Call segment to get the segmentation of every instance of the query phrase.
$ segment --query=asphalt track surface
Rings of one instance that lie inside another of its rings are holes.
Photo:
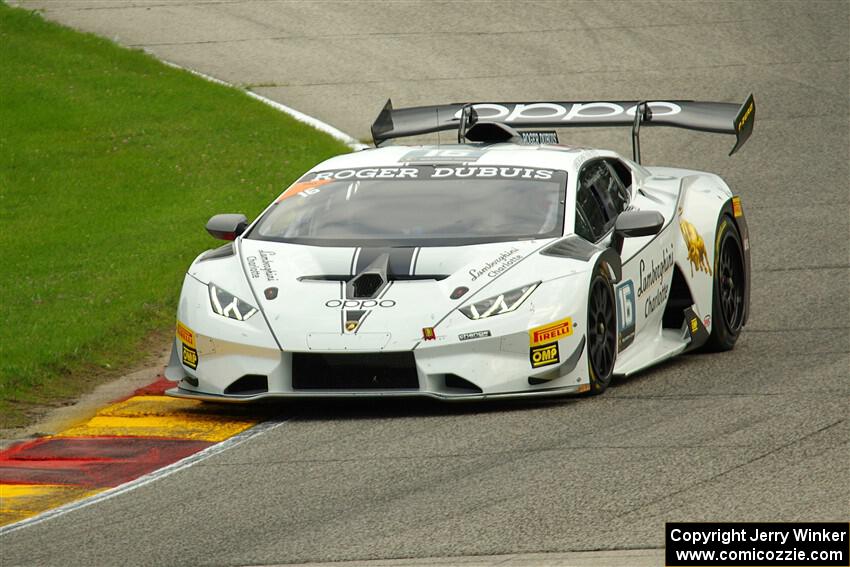
[[[719,172],[741,196],[750,225],[754,266],[751,318],[734,352],[683,357],[619,384],[597,399],[451,405],[421,402],[281,404],[271,411],[282,426],[141,489],[4,536],[0,542],[2,564],[110,565],[243,564],[662,547],[664,521],[846,521],[850,510],[850,379],[850,148],[849,135],[850,4],[846,2],[766,3],[426,3],[347,4],[243,1],[175,2],[41,0],[23,4],[46,9],[47,17],[146,49],[163,58],[253,89],[362,138],[388,95],[400,106],[462,100],[553,100],[681,98],[742,102],[751,90],[757,97],[755,134],[739,154],[728,159],[731,137],[656,129],[643,133],[644,162]],[[576,132],[576,141],[628,151],[627,130]]]

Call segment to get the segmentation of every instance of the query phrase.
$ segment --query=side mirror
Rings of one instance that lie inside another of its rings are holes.
[[[214,238],[231,241],[235,239],[244,232],[248,225],[247,217],[243,214],[217,214],[210,218],[206,225],[206,229]]]
[[[657,234],[661,229],[664,223],[664,218],[658,211],[644,211],[632,210],[623,212],[617,219],[614,232],[613,245],[617,252],[621,253],[624,240],[627,237],[651,236]]]

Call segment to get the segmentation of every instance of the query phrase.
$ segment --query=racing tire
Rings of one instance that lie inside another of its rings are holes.
[[[745,299],[748,282],[744,265],[744,253],[740,235],[731,217],[724,215],[719,222],[716,239],[715,262],[713,280],[712,321],[712,332],[703,350],[711,352],[729,351],[734,347],[742,328],[745,315]]]
[[[595,395],[603,393],[611,382],[617,354],[617,339],[616,312],[614,290],[605,268],[601,267],[595,271],[589,286],[587,321],[587,348],[588,370],[590,381],[590,389],[587,395]]]

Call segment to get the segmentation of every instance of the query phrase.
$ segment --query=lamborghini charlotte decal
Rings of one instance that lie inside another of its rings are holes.
[[[480,267],[468,270],[472,281],[476,281],[479,278],[485,275],[491,278],[495,278],[513,265],[520,261],[523,257],[518,249],[514,247],[503,252],[498,256]]]
[[[662,250],[661,259],[656,263],[656,259],[650,259],[648,267],[644,258],[639,261],[639,284],[636,296],[644,301],[644,316],[648,317],[659,307],[663,306],[669,292],[669,284],[664,280],[666,273],[670,271],[674,265],[673,252],[673,244],[671,244]]]
[[[272,268],[271,263],[271,258],[276,252],[270,251],[258,250],[258,256],[248,256],[246,260],[249,274],[252,279],[258,279],[262,273],[265,277],[266,281],[278,281],[277,271]]]

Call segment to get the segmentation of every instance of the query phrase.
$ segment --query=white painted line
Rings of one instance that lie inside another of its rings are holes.
[[[171,475],[258,436],[268,432],[286,423],[285,421],[270,422],[261,423],[221,442],[215,444],[174,463],[118,486],[84,499],[72,502],[20,521],[0,528],[0,537],[22,528],[38,524],[45,521],[131,491]]]
[[[325,133],[349,146],[352,150],[357,151],[371,147],[338,129],[318,119],[278,102],[258,94],[249,90],[240,89],[249,96],[289,115],[299,121],[307,124]],[[211,82],[234,88],[238,87],[220,79],[195,70],[189,69],[178,64],[165,60],[160,59],[160,61],[169,66],[186,71]],[[153,53],[147,52],[148,54],[155,56]]]

